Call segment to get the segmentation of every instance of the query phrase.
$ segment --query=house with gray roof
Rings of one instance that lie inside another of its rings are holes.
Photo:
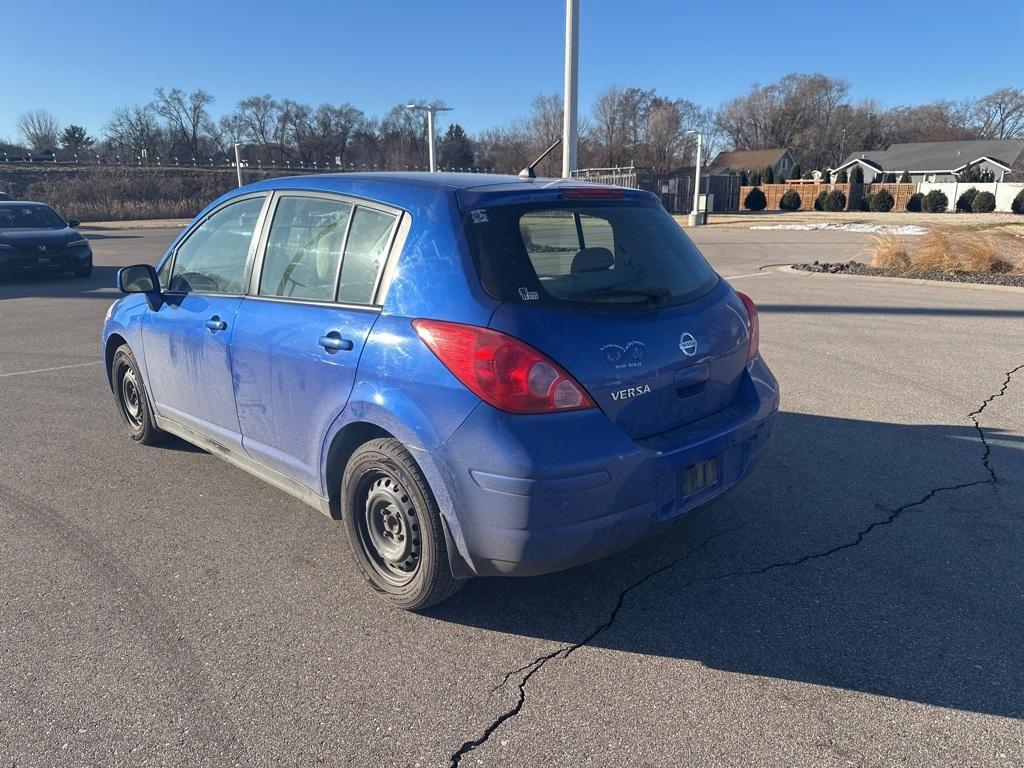
[[[970,168],[991,172],[995,181],[1024,181],[1024,140],[1013,140],[979,140],[893,144],[888,149],[852,153],[844,162],[830,171],[846,170],[848,175],[857,164],[863,169],[865,183],[882,174],[896,174],[898,178],[905,170],[914,182],[957,182],[957,175]]]

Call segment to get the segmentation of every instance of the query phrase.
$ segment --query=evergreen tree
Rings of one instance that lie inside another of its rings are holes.
[[[848,175],[845,169],[842,169],[836,174],[835,183],[839,184],[843,184],[848,183]]]
[[[94,139],[88,135],[85,128],[78,125],[71,124],[64,128],[59,137],[62,148],[75,153],[88,148],[94,144]]]
[[[801,178],[801,168],[798,163],[793,165],[789,178],[792,180],[796,180]]]
[[[471,169],[474,164],[474,157],[472,145],[463,128],[458,123],[452,123],[439,143],[439,167],[443,169]]]

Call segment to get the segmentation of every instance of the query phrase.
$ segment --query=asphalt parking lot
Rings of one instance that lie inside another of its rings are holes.
[[[799,261],[851,259],[865,244],[864,235],[841,233],[708,229],[693,234],[716,267],[761,306],[762,351],[782,383],[783,405],[772,452],[745,483],[708,507],[685,517],[663,537],[602,562],[543,578],[473,581],[453,599],[422,615],[400,613],[372,596],[356,577],[340,525],[216,458],[175,440],[160,448],[136,447],[121,432],[99,359],[98,341],[116,267],[159,257],[175,230],[91,231],[97,267],[91,280],[57,277],[0,281],[0,766],[450,766],[665,766],[1020,766],[1024,761],[1024,291],[894,283],[865,277],[789,274],[761,266]]]

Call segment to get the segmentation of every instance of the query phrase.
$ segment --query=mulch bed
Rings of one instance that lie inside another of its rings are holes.
[[[852,260],[844,263],[822,263],[817,261],[792,265],[796,269],[809,272],[839,274],[850,274],[868,276],[896,277],[942,281],[1024,287],[1024,274],[967,272],[963,271],[946,272],[942,271],[924,271],[908,272],[896,270],[876,268]]]

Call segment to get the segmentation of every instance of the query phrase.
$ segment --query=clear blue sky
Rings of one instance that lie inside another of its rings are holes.
[[[445,100],[457,110],[444,116],[472,132],[526,115],[534,95],[562,91],[563,0],[289,0],[285,2],[222,0],[155,2],[132,0],[49,0],[44,13],[35,2],[4,3],[4,73],[0,80],[0,138],[16,136],[16,117],[27,109],[46,108],[63,123],[81,123],[97,136],[112,108],[149,101],[156,86],[206,89],[215,96],[217,116],[246,96],[266,93],[310,103],[347,101],[373,115],[412,97]],[[662,94],[716,106],[757,82],[769,82],[791,71],[819,71],[849,79],[854,99],[872,97],[887,105],[977,96],[1003,86],[1024,87],[1024,3],[1020,0],[934,0],[774,2],[663,0],[581,0],[580,108],[586,112],[595,95],[612,83],[656,88]]]

